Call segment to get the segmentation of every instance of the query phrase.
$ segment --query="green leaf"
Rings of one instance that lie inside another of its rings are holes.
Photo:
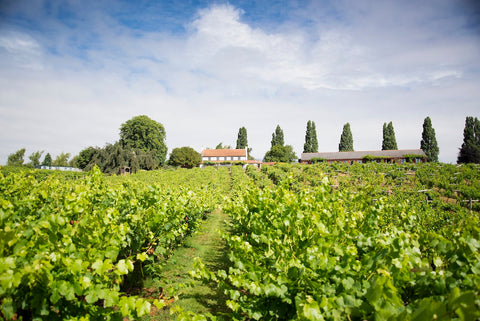
[[[138,261],[139,259],[142,263],[143,262],[148,258],[148,255],[144,252],[140,253],[138,253],[136,257]]]
[[[117,293],[113,291],[110,291],[105,297],[105,307],[112,307],[117,305],[119,301],[119,297]]]
[[[59,293],[66,299],[70,301],[72,301],[76,299],[73,285],[66,281],[63,281],[63,280],[59,282],[57,288]]]
[[[302,308],[301,316],[306,319],[308,320],[319,321],[324,320],[324,318],[320,310],[318,303],[311,298],[307,297],[307,301],[304,301]]]
[[[86,302],[90,304],[97,302],[99,298],[98,295],[98,293],[95,288],[91,288],[87,293],[85,297]]]
[[[127,260],[121,259],[117,264],[117,273],[120,275],[128,274],[130,272],[128,271],[133,271],[134,268],[132,263],[131,260]]]
[[[136,303],[135,304],[137,316],[140,317],[144,315],[148,315],[150,313],[151,305],[148,301],[140,300],[142,299],[137,299]]]
[[[13,318],[15,314],[15,309],[12,298],[7,297],[2,300],[1,309],[3,316],[8,320],[14,319]]]

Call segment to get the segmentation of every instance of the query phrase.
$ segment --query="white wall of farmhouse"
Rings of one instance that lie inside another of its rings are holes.
[[[247,159],[247,157],[243,156],[228,156],[210,157],[202,156],[202,161],[246,161]]]

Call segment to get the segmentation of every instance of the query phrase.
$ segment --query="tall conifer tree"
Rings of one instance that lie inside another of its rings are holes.
[[[272,135],[271,147],[278,145],[283,146],[284,146],[284,136],[283,131],[278,124],[277,126],[274,133]]]
[[[394,131],[393,124],[394,123],[390,122],[388,124],[386,123],[383,124],[383,135],[382,150],[396,150],[398,149]]]
[[[466,119],[464,131],[464,138],[462,146],[461,146],[457,160],[457,163],[480,163],[480,121],[475,117],[467,117]]]
[[[318,143],[315,124],[313,121],[308,121],[307,124],[307,128],[305,138],[304,151],[302,152],[306,153],[309,153],[318,152]]]
[[[383,135],[382,146],[382,150],[386,150],[387,148],[388,134],[387,127],[387,123],[384,123],[383,126]]]
[[[350,124],[346,123],[343,128],[342,134],[340,140],[339,147],[339,151],[354,151],[353,146],[353,136],[351,132]]]
[[[239,130],[236,145],[236,149],[243,149],[247,148],[248,144],[247,135],[247,131],[245,127],[241,127]]]
[[[42,165],[49,166],[53,165],[52,164],[52,159],[50,153],[47,153],[42,163]]]
[[[438,162],[439,149],[436,138],[435,131],[432,125],[430,117],[426,117],[423,124],[422,141],[421,139],[420,148],[426,153],[428,162]]]

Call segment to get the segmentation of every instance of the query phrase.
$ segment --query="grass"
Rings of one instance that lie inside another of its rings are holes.
[[[145,280],[143,295],[157,297],[162,293],[164,297],[169,298],[174,295],[179,298],[170,303],[169,307],[161,310],[153,309],[151,315],[143,320],[177,320],[176,316],[170,312],[178,307],[185,311],[189,311],[200,314],[209,313],[216,315],[229,309],[225,306],[226,296],[218,289],[214,283],[204,284],[200,281],[194,280],[188,273],[193,269],[195,258],[199,257],[206,266],[212,271],[228,268],[227,250],[219,232],[226,229],[225,220],[229,217],[218,209],[210,214],[197,232],[184,242],[183,246],[179,247],[163,267],[158,278]]]

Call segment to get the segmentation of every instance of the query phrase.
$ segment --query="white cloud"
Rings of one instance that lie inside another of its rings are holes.
[[[8,55],[9,59],[3,62],[2,64],[12,63],[22,68],[35,69],[42,69],[43,65],[41,61],[42,53],[41,47],[36,40],[27,34],[18,32],[8,31],[4,33],[0,33],[0,50],[3,51]]]

